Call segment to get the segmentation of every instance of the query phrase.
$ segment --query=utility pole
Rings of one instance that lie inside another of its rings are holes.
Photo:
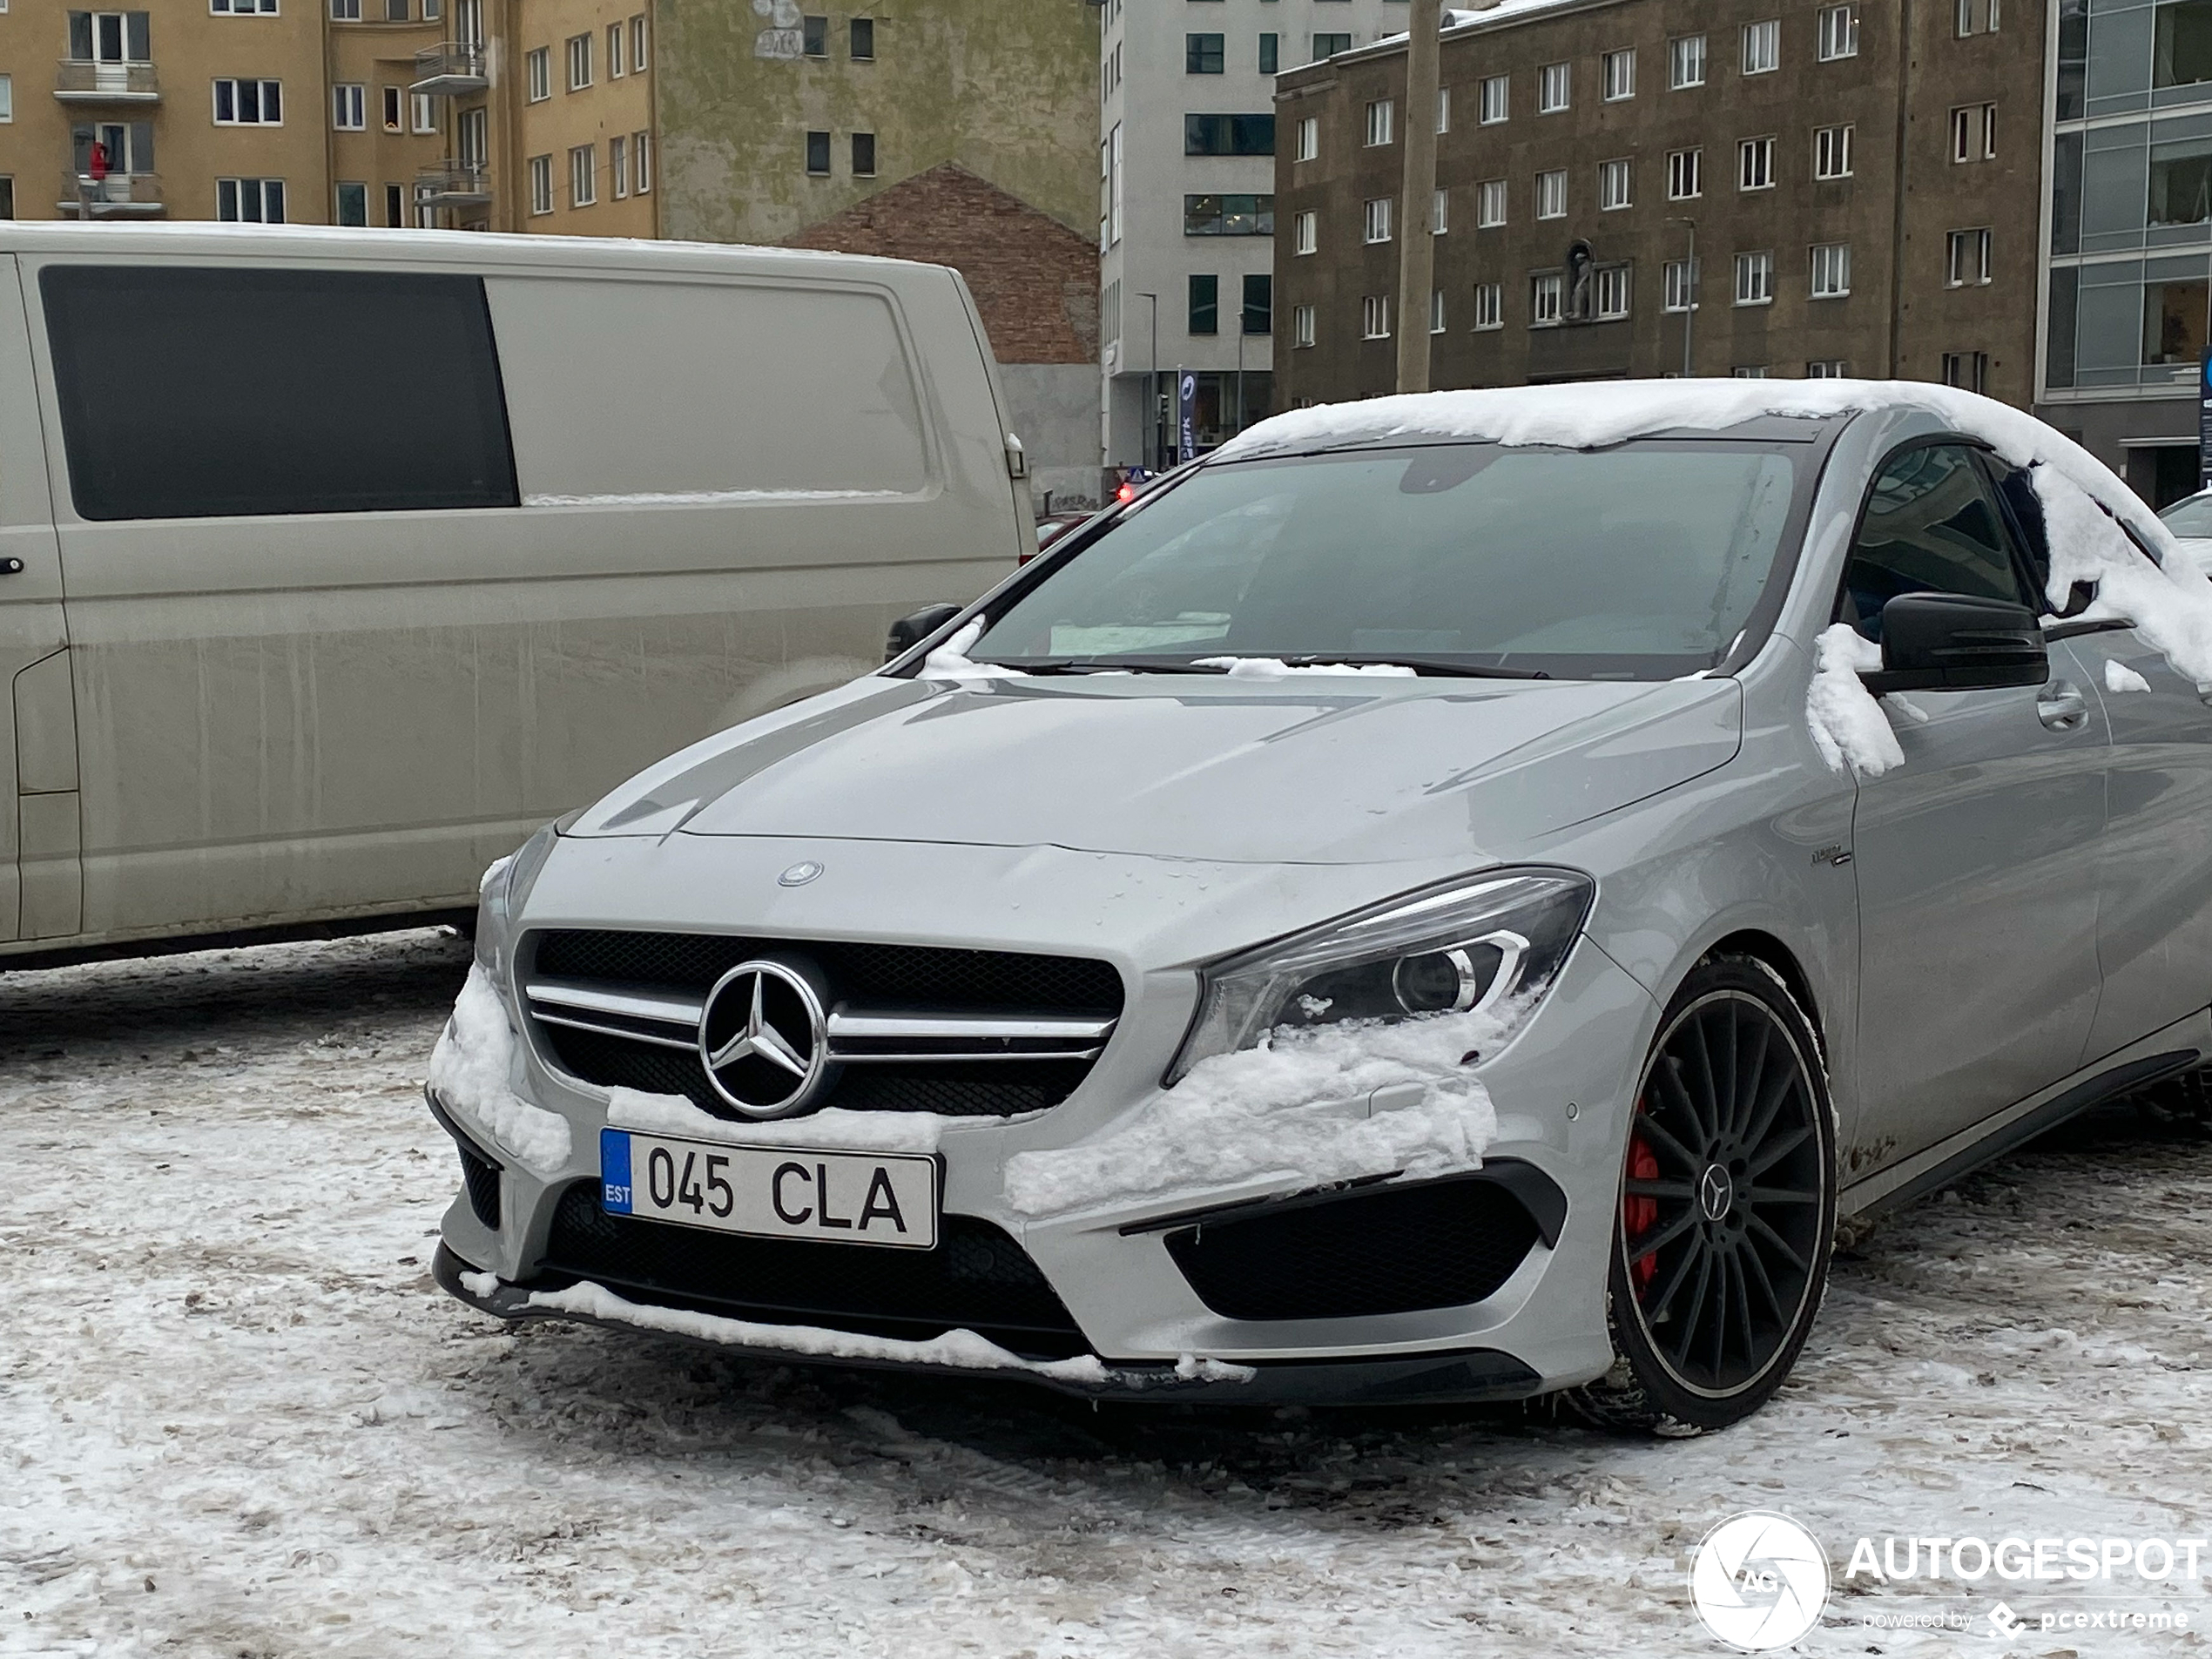
[[[1430,389],[1431,361],[1430,309],[1433,290],[1434,250],[1433,199],[1435,188],[1440,83],[1440,41],[1441,0],[1411,0],[1406,102],[1402,135],[1403,173],[1396,388],[1400,394]]]

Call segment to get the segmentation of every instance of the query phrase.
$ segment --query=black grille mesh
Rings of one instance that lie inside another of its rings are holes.
[[[1164,1239],[1170,1255],[1206,1306],[1224,1317],[1252,1321],[1353,1317],[1464,1305],[1489,1297],[1508,1278],[1539,1237],[1537,1225],[1520,1200],[1505,1188],[1478,1175],[1402,1187],[1381,1187],[1177,1230]]]
[[[927,1251],[733,1236],[604,1213],[594,1183],[579,1183],[564,1190],[556,1205],[543,1264],[547,1272],[597,1282],[644,1300],[769,1323],[803,1324],[905,1339],[927,1340],[953,1329],[968,1328],[1026,1358],[1063,1359],[1089,1351],[1081,1332],[1026,1252],[1005,1231],[981,1218],[944,1216],[936,1248]]]
[[[464,1184],[472,1211],[480,1223],[491,1231],[499,1230],[502,1217],[499,1167],[481,1157],[464,1144],[457,1144],[463,1173]]]
[[[858,1005],[1117,1017],[1123,1003],[1121,979],[1110,964],[1091,960],[1020,953],[637,932],[551,930],[534,934],[534,972],[542,976],[683,989],[702,996],[727,969],[762,952],[803,955],[820,967],[838,997]],[[948,1062],[885,1062],[846,1067],[819,1098],[823,1107],[976,1116],[1012,1116],[1055,1106],[1080,1084],[1093,1062],[1056,1059]],[[681,1096],[718,1116],[738,1116],[711,1085],[695,1054],[541,1022],[538,1035],[550,1056],[566,1072],[594,1085]]]

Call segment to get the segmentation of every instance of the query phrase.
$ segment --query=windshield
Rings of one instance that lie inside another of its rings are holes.
[[[2168,508],[2159,516],[2175,536],[2186,537],[2212,537],[2212,491],[2188,498]]]
[[[1774,567],[1799,477],[1817,453],[1810,445],[1654,440],[1591,453],[1458,443],[1206,467],[1132,513],[1012,604],[968,649],[970,658],[1020,667],[1223,666],[1206,658],[1258,658],[1309,663],[1402,663],[1424,672],[1532,673],[1576,678],[1666,678],[1715,665],[1742,629]]]

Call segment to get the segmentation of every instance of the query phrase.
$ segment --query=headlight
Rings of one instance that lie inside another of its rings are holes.
[[[557,840],[556,825],[547,825],[536,833],[515,854],[491,866],[482,882],[475,937],[475,958],[497,981],[502,977],[508,959],[513,914],[525,899]]]
[[[1276,1028],[1304,1028],[1345,1021],[1387,1020],[1486,1008],[1523,992],[1541,989],[1559,968],[1588,914],[1595,887],[1589,877],[1561,869],[1497,870],[1416,892],[1220,961],[1206,968],[1198,1015],[1165,1081],[1171,1087],[1201,1059],[1256,1046]]]

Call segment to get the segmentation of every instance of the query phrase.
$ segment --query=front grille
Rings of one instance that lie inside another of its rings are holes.
[[[684,1096],[717,1116],[739,1116],[711,1084],[692,1043],[699,1005],[726,971],[752,957],[800,958],[818,970],[833,1005],[833,1056],[840,1062],[815,1104],[847,1109],[927,1112],[957,1116],[1007,1116],[1044,1109],[1064,1101],[1086,1077],[1123,1004],[1122,980],[1111,964],[1089,959],[940,948],[598,930],[550,930],[531,935],[525,995],[543,1053],[562,1070],[588,1083]],[[1020,1035],[1022,1021],[1075,1021],[1078,1026],[1045,1037]],[[927,1022],[946,1018],[969,1023],[946,1035]],[[867,1022],[855,1035],[840,1035],[840,1021]]]
[[[479,1222],[496,1232],[502,1224],[500,1168],[478,1155],[464,1143],[456,1143],[463,1174],[464,1185],[471,1209]]]
[[[1384,1186],[1208,1222],[1170,1232],[1163,1243],[1205,1306],[1226,1318],[1250,1320],[1307,1319],[1364,1316],[1464,1305],[1484,1299],[1506,1282],[1539,1238],[1538,1224],[1512,1191],[1478,1173],[1410,1186]]]
[[[1026,1252],[1002,1229],[979,1218],[949,1215],[941,1217],[938,1246],[927,1251],[728,1235],[605,1213],[595,1183],[585,1181],[565,1189],[557,1203],[543,1260],[546,1273],[597,1282],[639,1299],[759,1322],[807,1325],[907,1340],[927,1340],[958,1328],[974,1332],[1027,1359],[1060,1359],[1089,1351],[1081,1332]]]

